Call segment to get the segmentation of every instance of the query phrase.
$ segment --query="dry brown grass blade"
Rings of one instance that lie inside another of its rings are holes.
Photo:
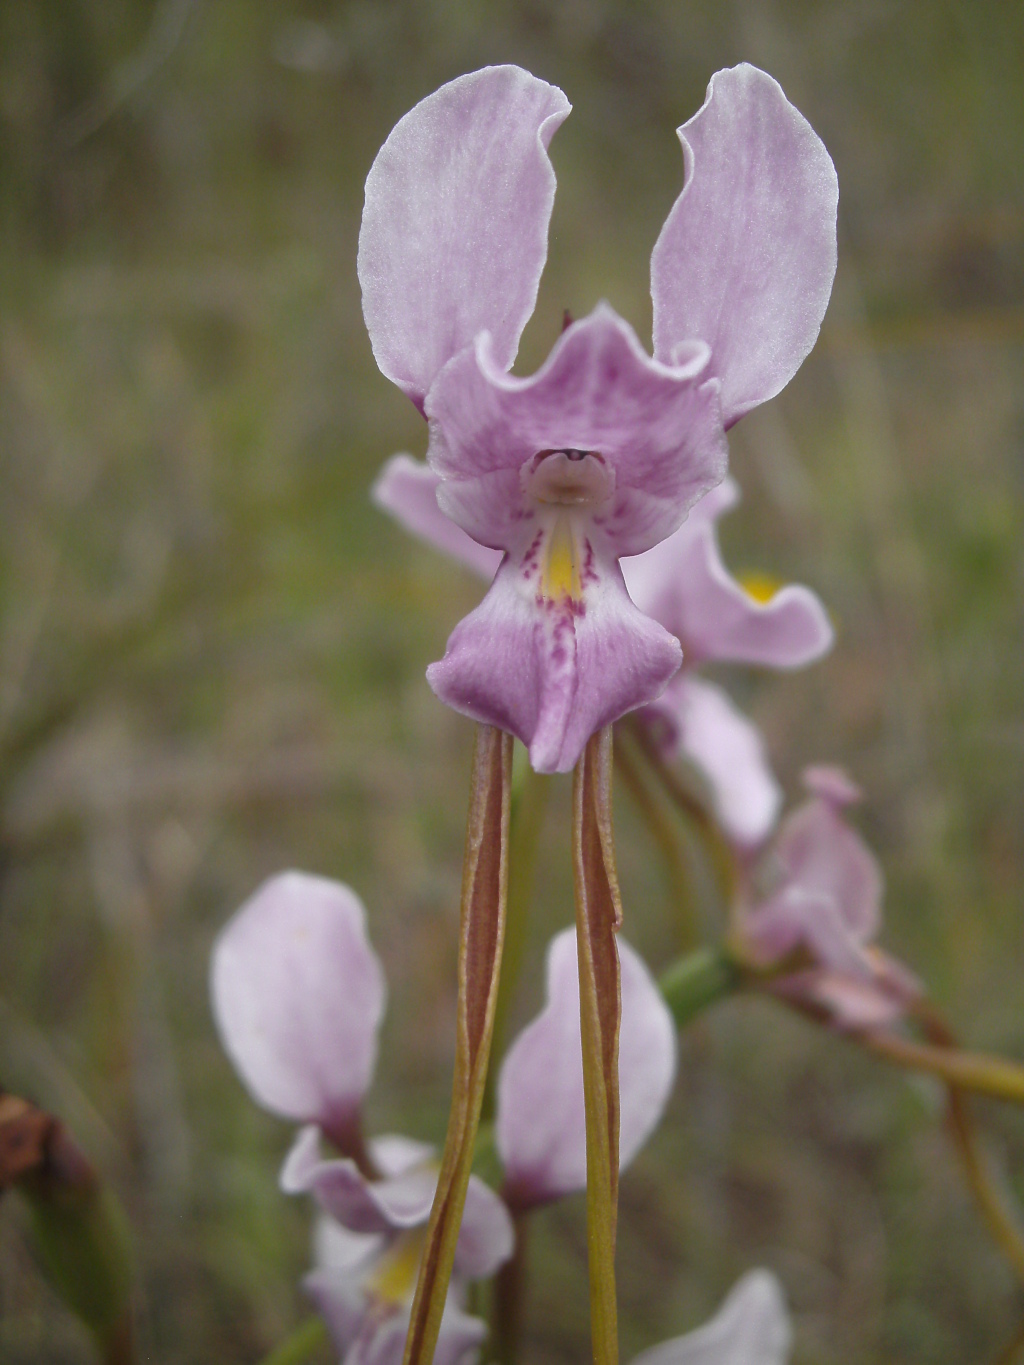
[[[616,1365],[618,1354],[617,1312],[614,1264],[618,1191],[619,1098],[618,1053],[620,1016],[620,978],[616,933],[623,919],[614,858],[611,809],[612,731],[608,726],[590,740],[575,770],[573,796],[573,847],[587,1143],[587,1221],[594,1365]]]
[[[508,872],[508,843],[513,737],[483,724],[477,730],[463,873],[460,930],[456,1056],[452,1106],[438,1183],[428,1228],[405,1348],[404,1365],[429,1365],[435,1348],[452,1269],[470,1173],[488,1067],[504,933]]]

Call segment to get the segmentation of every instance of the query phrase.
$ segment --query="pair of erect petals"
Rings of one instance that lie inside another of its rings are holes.
[[[511,731],[527,742],[535,768],[562,771],[574,765],[591,733],[660,693],[681,662],[677,642],[629,601],[616,560],[649,549],[677,529],[693,502],[724,477],[726,426],[786,384],[815,340],[835,273],[835,171],[820,141],[770,77],[746,65],[714,77],[704,107],[681,131],[687,178],[652,255],[655,357],[647,356],[631,329],[605,305],[564,333],[538,374],[523,380],[507,373],[536,298],[554,190],[547,144],[569,108],[561,92],[514,67],[487,68],[446,85],[407,114],[390,134],[369,175],[358,259],[365,314],[378,364],[425,412],[430,422],[429,462],[442,481],[438,498],[444,512],[480,544],[505,556],[485,603],[454,632],[445,658],[428,676],[441,699],[480,721]]]
[[[380,1178],[370,1180],[344,1145],[372,1076],[385,987],[379,962],[367,939],[363,906],[349,887],[293,871],[266,882],[226,926],[214,947],[211,976],[214,1011],[224,1046],[255,1100],[272,1111],[304,1125],[282,1175],[288,1189],[310,1189],[331,1214],[357,1232],[371,1233],[417,1226],[429,1212],[436,1175],[428,1149],[405,1138],[377,1139],[368,1149]],[[497,1144],[513,1199],[523,1207],[585,1187],[586,1169],[578,984],[574,932],[558,934],[548,952],[546,1007],[510,1046],[498,1082]],[[622,1161],[629,1161],[658,1122],[675,1076],[675,1038],[670,1016],[643,961],[622,942],[622,1018],[621,1053]],[[467,1204],[464,1252],[477,1266],[502,1245],[502,1219],[494,1216],[487,1188],[475,1180]],[[341,1159],[320,1160],[318,1129],[330,1134],[345,1153]],[[471,1246],[479,1225],[480,1256]]]

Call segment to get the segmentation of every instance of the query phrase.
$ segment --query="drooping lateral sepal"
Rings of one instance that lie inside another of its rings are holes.
[[[453,1098],[436,1194],[433,1202],[405,1346],[404,1365],[431,1365],[457,1249],[489,1061],[504,935],[508,871],[508,845],[513,743],[512,736],[489,726],[479,726],[476,739],[463,872],[460,924],[456,1049]]]
[[[616,938],[622,915],[612,837],[611,783],[612,773],[612,732],[609,726],[590,738],[573,775],[573,850],[587,1154],[587,1228],[594,1365],[618,1365],[617,1311],[614,1264],[617,1217],[619,1157],[619,1086],[618,1055],[621,1009],[620,966]]]

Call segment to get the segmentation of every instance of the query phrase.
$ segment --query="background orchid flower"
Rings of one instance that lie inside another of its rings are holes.
[[[632,1365],[787,1365],[792,1335],[781,1287],[773,1274],[763,1269],[749,1271],[735,1284],[716,1315],[699,1329],[646,1350],[633,1359]]]
[[[267,880],[224,927],[213,947],[211,985],[215,1019],[226,1051],[253,1097],[267,1110],[304,1124],[282,1169],[282,1185],[288,1193],[310,1192],[330,1215],[354,1232],[378,1235],[387,1244],[426,1224],[438,1176],[432,1147],[395,1135],[363,1143],[357,1110],[372,1077],[385,994],[383,972],[366,935],[364,906],[352,890],[340,883],[294,871]],[[456,1271],[469,1279],[490,1275],[513,1250],[511,1219],[501,1199],[476,1177],[471,1178],[456,1254]],[[320,1157],[321,1132],[330,1138],[342,1156],[325,1160]]]
[[[401,1358],[422,1244],[422,1233],[410,1233],[396,1240],[383,1235],[352,1232],[326,1215],[319,1216],[314,1229],[314,1269],[303,1278],[303,1287],[325,1322],[345,1365],[392,1365]],[[442,1318],[435,1360],[441,1365],[467,1365],[477,1359],[479,1348],[487,1334],[486,1323],[463,1312],[461,1284],[455,1283],[450,1290]]]
[[[630,601],[617,560],[646,551],[677,530],[690,506],[725,475],[725,427],[787,383],[816,338],[835,274],[835,170],[821,142],[771,78],[747,65],[715,75],[702,110],[681,130],[687,178],[651,256],[656,346],[649,358],[630,327],[605,304],[565,331],[536,375],[522,380],[507,373],[536,296],[555,186],[546,146],[570,108],[561,92],[515,67],[486,68],[445,85],[405,115],[388,138],[368,176],[358,262],[367,325],[380,369],[408,393],[429,420],[428,462],[440,480],[438,504],[474,541],[503,555],[485,601],[452,632],[445,658],[427,673],[440,698],[468,715],[518,735],[541,772],[570,769],[592,733],[659,694],[681,663],[677,639]]]
[[[872,943],[881,928],[882,874],[876,860],[859,835],[842,818],[843,807],[860,798],[860,792],[840,769],[812,766],[803,775],[812,798],[785,820],[765,859],[771,890],[741,914],[742,951],[760,967],[769,967],[802,950],[812,965],[772,981],[771,990],[826,1014],[838,1027],[853,1030],[877,1027],[898,1019],[921,993],[920,982],[904,967]]]
[[[505,1197],[518,1211],[586,1187],[586,1144],[576,931],[570,928],[557,935],[548,947],[546,973],[547,1000],[542,1012],[517,1035],[503,1060],[497,1086],[496,1142],[505,1172]],[[672,1087],[676,1069],[676,1027],[656,985],[640,956],[619,936],[622,1008],[619,1054],[620,1096],[620,1168],[627,1165],[657,1125]]]

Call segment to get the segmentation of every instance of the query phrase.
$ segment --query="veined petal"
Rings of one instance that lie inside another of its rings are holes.
[[[774,1275],[764,1269],[747,1272],[735,1285],[715,1317],[695,1331],[644,1351],[633,1360],[632,1365],[787,1365],[792,1335],[781,1287]]]
[[[512,1201],[524,1208],[586,1187],[586,1150],[578,972],[575,931],[570,929],[554,937],[547,954],[547,1002],[541,1013],[517,1036],[506,1054],[499,1077],[496,1139]],[[620,1097],[620,1166],[626,1166],[658,1124],[674,1080],[676,1064],[675,1030],[672,1019],[645,964],[620,936],[618,940],[621,971],[622,1011],[619,1047]]]
[[[544,597],[520,565],[508,557],[482,602],[451,634],[444,659],[427,669],[428,682],[442,701],[466,715],[515,735],[529,748],[532,766],[539,772],[567,771],[574,766],[590,736],[628,711],[656,697],[679,667],[682,658],[677,640],[640,612],[628,598],[617,563],[591,564],[584,599]]]
[[[755,598],[732,577],[722,561],[715,523],[717,516],[735,502],[739,492],[731,479],[697,503],[687,520],[669,537],[640,556],[626,560],[622,566],[628,590],[635,603],[679,638],[688,668],[708,660],[764,665],[776,668],[795,668],[818,658],[832,646],[833,631],[824,607],[814,593],[799,584],[783,587],[764,602]]]
[[[436,549],[454,558],[488,581],[492,580],[503,556],[501,552],[480,544],[440,510],[436,499],[440,478],[428,465],[400,452],[385,463],[371,491],[374,502],[388,513],[406,529]]]
[[[430,426],[429,464],[443,479],[438,498],[441,508],[479,543],[511,551],[526,545],[536,513],[523,486],[523,473],[540,452],[568,450],[595,452],[613,482],[608,504],[593,515],[613,555],[639,554],[678,527],[689,506],[724,477],[728,453],[720,417],[717,384],[706,379],[707,350],[696,342],[677,365],[660,364],[645,353],[631,328],[605,303],[562,333],[541,369],[527,379],[506,374],[487,336],[454,358],[438,376],[425,404]]]
[[[682,751],[708,779],[715,812],[729,839],[748,849],[761,843],[773,828],[783,796],[768,762],[763,739],[757,727],[736,708],[723,689],[697,679],[684,670],[669,684],[663,696],[644,710],[644,717],[654,721],[657,733],[669,736],[668,750]]]
[[[696,336],[711,345],[711,373],[722,381],[722,412],[727,427],[750,409],[781,391],[814,345],[827,306],[836,267],[837,176],[830,156],[808,121],[789,103],[777,81],[748,63],[714,74],[702,109],[678,130],[685,160],[685,186],[669,214],[651,256],[655,357],[668,360],[678,343]]]
[[[386,988],[379,961],[366,937],[364,907],[345,884],[291,871],[266,881],[222,930],[214,946],[211,965],[212,1008],[223,1045],[254,1099],[271,1111],[299,1122],[316,1122],[340,1139],[353,1120],[375,1066],[378,1028],[385,1006]]]
[[[424,396],[443,365],[485,329],[491,333],[497,363],[507,369],[515,358],[521,332],[532,312],[547,251],[547,235],[556,179],[545,149],[571,107],[561,91],[515,66],[487,67],[455,79],[425,98],[399,121],[378,153],[367,179],[357,265],[366,322],[378,367],[422,409]]]

